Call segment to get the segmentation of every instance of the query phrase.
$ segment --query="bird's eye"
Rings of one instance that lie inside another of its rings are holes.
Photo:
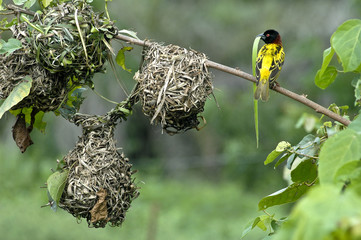
[[[266,37],[270,37],[270,34],[266,34]]]

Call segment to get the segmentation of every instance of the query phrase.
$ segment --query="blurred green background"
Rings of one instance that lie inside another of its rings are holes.
[[[72,216],[61,210],[55,213],[48,208],[40,208],[47,200],[46,191],[40,188],[51,173],[51,168],[56,168],[56,159],[60,159],[71,150],[82,130],[53,114],[46,114],[47,127],[45,135],[33,130],[32,137],[35,143],[22,155],[12,140],[11,127],[16,119],[8,113],[1,119],[0,174],[0,239],[137,239],[152,240],[175,239],[239,239],[245,224],[260,213],[256,210],[260,198],[286,186],[281,168],[275,170],[271,167],[262,165],[268,153],[272,151],[279,141],[286,140],[295,145],[306,133],[303,128],[296,128],[296,123],[303,113],[314,113],[309,109],[281,95],[272,92],[268,103],[260,103],[260,147],[256,149],[253,115],[252,83],[215,70],[212,71],[216,97],[219,108],[213,99],[208,100],[203,114],[208,124],[200,131],[192,130],[180,135],[171,136],[163,134],[159,126],[150,126],[149,121],[142,113],[138,105],[129,120],[118,125],[116,136],[118,143],[138,171],[136,178],[141,194],[133,203],[121,228],[88,229],[86,221],[78,223]],[[351,86],[352,75],[341,75],[325,92],[314,85],[313,78],[321,65],[323,50],[329,47],[329,39],[338,26],[347,19],[360,17],[361,1],[357,0],[302,1],[270,0],[266,1],[252,0],[121,0],[109,2],[110,16],[116,20],[118,28],[137,31],[139,38],[188,47],[206,53],[211,60],[251,73],[251,48],[256,35],[271,27],[278,30],[282,37],[286,55],[285,63],[279,81],[282,86],[298,93],[303,94],[325,106],[335,103],[339,105],[349,105],[351,115],[356,111],[353,107],[353,90]],[[117,83],[110,66],[106,74],[97,74],[94,81],[98,92],[110,99],[120,102],[126,97]],[[134,50],[126,55],[126,65],[133,73],[128,73],[118,69],[116,73],[129,90],[134,86],[132,75],[138,69],[142,49],[134,45]],[[80,111],[91,114],[104,114],[114,106],[88,90],[87,97]],[[281,218],[287,214],[289,206],[269,209],[270,213],[277,212]],[[245,239],[261,239],[265,233],[255,230]],[[93,5],[101,12],[104,8],[104,0],[94,0]],[[125,43],[113,41],[114,49],[120,49]]]

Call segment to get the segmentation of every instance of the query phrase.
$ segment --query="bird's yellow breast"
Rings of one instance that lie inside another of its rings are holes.
[[[272,82],[276,80],[281,69],[284,61],[284,52],[282,46],[278,44],[276,44],[270,43],[272,44],[267,44],[262,47],[258,53],[256,69],[256,75],[257,79],[262,81],[263,82],[268,81]]]

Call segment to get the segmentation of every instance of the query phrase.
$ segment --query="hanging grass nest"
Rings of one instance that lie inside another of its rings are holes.
[[[199,128],[200,120],[199,113],[204,112],[204,106],[206,101],[213,92],[213,86],[211,80],[211,76],[206,65],[207,58],[205,54],[173,45],[164,46],[157,43],[153,43],[144,51],[144,61],[139,72],[135,74],[134,78],[138,82],[139,96],[144,114],[150,118],[152,123],[161,124],[164,130],[170,134],[180,133],[193,128]]]
[[[59,207],[63,208],[77,218],[85,218],[91,227],[105,227],[108,222],[113,226],[120,226],[124,220],[126,213],[130,206],[132,201],[139,195],[137,188],[132,178],[133,171],[131,171],[132,165],[123,153],[117,151],[113,137],[114,133],[115,125],[106,123],[98,116],[86,116],[77,120],[75,124],[81,124],[83,128],[83,133],[73,150],[64,157],[64,161],[66,165],[65,169],[69,171],[66,186],[59,203]]]
[[[30,76],[32,80],[32,86],[29,95],[18,104],[12,108],[13,110],[31,106],[45,112],[56,110],[66,99],[68,93],[74,86],[87,85],[92,86],[92,78],[95,73],[104,71],[104,64],[107,60],[110,46],[109,41],[117,34],[117,30],[113,22],[101,14],[95,13],[90,5],[83,0],[75,0],[44,9],[43,13],[36,13],[32,19],[23,18],[23,22],[10,27],[14,37],[22,43],[22,47],[9,55],[0,55],[0,99],[5,99],[16,86],[22,82],[25,76]]]
[[[4,99],[8,97],[12,90],[19,84],[23,82],[25,76],[30,76],[32,79],[32,87],[28,96],[15,106],[12,109],[20,109],[24,107],[32,107],[45,112],[56,110],[61,104],[67,96],[68,92],[67,83],[65,75],[59,74],[53,74],[48,71],[38,64],[31,51],[31,45],[27,40],[27,23],[22,23],[16,27],[14,25],[11,29],[14,37],[21,41],[22,45],[22,48],[8,55],[4,54],[0,55],[0,99]]]
[[[60,72],[69,76],[73,76],[73,81],[76,81],[88,83],[96,72],[100,72],[104,71],[104,64],[108,56],[108,47],[110,48],[109,41],[116,35],[118,31],[113,22],[109,20],[106,16],[94,12],[92,7],[83,0],[74,0],[74,1],[63,3],[51,8],[46,8],[43,14],[35,16],[32,22],[32,27],[29,28],[33,50],[37,60],[44,68],[53,73]]]

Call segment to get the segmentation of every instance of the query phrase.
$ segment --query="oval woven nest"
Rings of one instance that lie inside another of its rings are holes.
[[[127,211],[130,207],[131,203],[139,194],[138,190],[131,175],[135,172],[131,170],[132,165],[123,153],[118,152],[113,138],[115,125],[106,123],[98,116],[87,116],[77,120],[76,124],[81,124],[83,128],[83,134],[79,139],[74,149],[72,150],[64,157],[65,167],[69,172],[65,188],[59,203],[59,207],[63,208],[77,218],[85,218],[90,227],[105,227],[107,223],[113,226],[120,226],[124,220]]]

